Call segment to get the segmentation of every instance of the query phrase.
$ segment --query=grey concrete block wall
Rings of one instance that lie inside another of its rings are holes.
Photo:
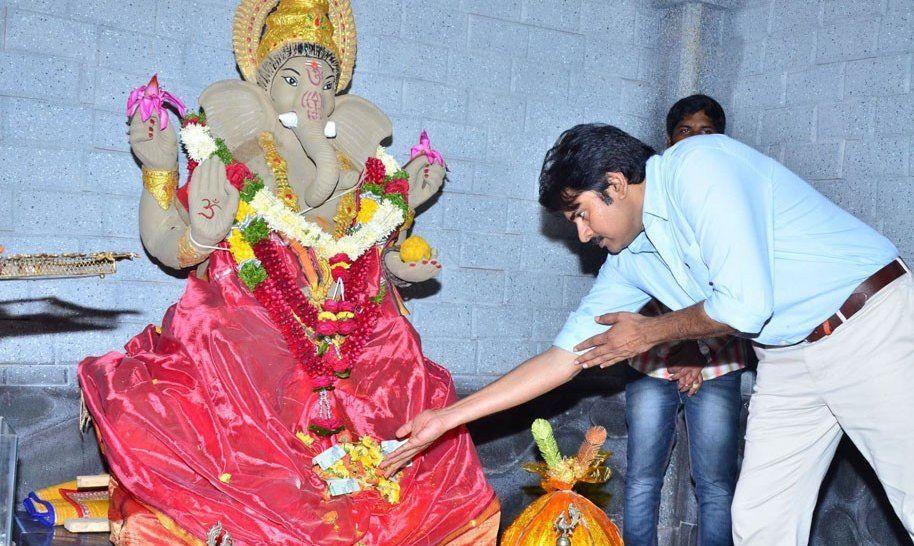
[[[493,2],[473,0],[357,0],[352,3],[359,31],[359,58],[351,91],[378,103],[394,120],[393,152],[403,160],[423,128],[449,161],[450,173],[443,195],[419,218],[417,231],[439,249],[446,269],[437,283],[410,291],[413,314],[427,353],[449,368],[462,383],[477,384],[507,369],[548,342],[591,279],[594,259],[580,261],[575,243],[566,244],[535,202],[539,162],[560,131],[582,121],[609,120],[655,143],[659,140],[657,35],[660,13],[649,0],[599,1],[582,0]],[[139,261],[122,264],[118,275],[105,279],[0,282],[0,319],[11,325],[0,343],[0,385],[74,385],[76,364],[84,356],[118,348],[148,323],[158,323],[165,308],[180,295],[184,281],[157,268],[144,253],[138,237],[136,213],[141,184],[139,170],[129,152],[123,110],[128,92],[158,72],[161,84],[193,106],[208,82],[237,77],[230,41],[234,1],[212,0],[7,0],[0,3],[4,27],[0,66],[0,238],[8,252],[122,250],[140,253]]]
[[[811,181],[818,190],[891,238],[906,258],[914,259],[914,222],[902,210],[911,210],[914,170],[911,157],[914,140],[914,97],[912,89],[912,55],[914,51],[914,3],[909,0],[871,0],[855,2],[839,0],[754,0],[726,14],[727,22],[717,45],[719,58],[729,60],[718,64],[716,77],[709,80],[703,90],[715,95],[727,107],[730,121],[728,132],[770,154]]]

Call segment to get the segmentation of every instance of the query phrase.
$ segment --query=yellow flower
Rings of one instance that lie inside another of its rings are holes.
[[[365,198],[367,199],[362,199],[357,217],[357,221],[362,224],[367,224],[374,216],[378,209],[379,205],[377,201]]]
[[[414,235],[408,238],[401,244],[400,253],[401,260],[406,263],[415,262],[422,260],[431,260],[431,246],[421,237]]]
[[[239,222],[243,221],[248,215],[253,215],[254,211],[253,210],[248,203],[242,200],[239,200],[238,208],[237,210],[235,219]]]
[[[296,433],[296,437],[307,447],[310,447],[314,442],[314,438],[307,434],[301,431]]]
[[[381,496],[390,503],[395,504],[399,502],[400,494],[400,484],[394,481],[381,478],[377,486],[377,489]]]
[[[225,474],[220,475],[219,480],[223,483],[224,483],[228,484],[233,476],[229,473],[223,473]]]
[[[325,320],[336,321],[337,319],[337,315],[333,313],[325,311],[323,311],[318,314],[318,320]]]
[[[342,460],[341,460],[328,467],[327,471],[333,475],[339,478],[346,478],[350,476],[349,468],[347,468]]]
[[[233,229],[228,238],[231,253],[237,264],[240,264],[250,259],[254,259],[254,253],[252,248],[244,239],[241,233],[238,229]]]

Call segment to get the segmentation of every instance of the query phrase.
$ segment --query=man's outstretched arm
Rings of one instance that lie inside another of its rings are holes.
[[[577,358],[577,363],[585,368],[598,365],[604,367],[614,364],[644,352],[661,343],[736,334],[736,330],[730,326],[711,319],[704,310],[704,303],[699,303],[686,308],[654,317],[648,317],[640,314],[623,312],[609,313],[596,318],[597,323],[612,326],[609,330],[591,337],[574,347],[576,351],[589,351]]]
[[[409,441],[381,462],[381,469],[389,476],[446,432],[456,427],[480,418],[520,405],[569,381],[583,369],[574,363],[576,355],[562,349],[553,347],[525,361],[510,372],[482,389],[445,408],[424,411],[397,431],[397,437],[409,436]]]

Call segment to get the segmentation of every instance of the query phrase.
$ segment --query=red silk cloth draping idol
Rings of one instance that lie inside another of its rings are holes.
[[[217,521],[230,532],[236,545],[435,545],[454,538],[454,531],[475,526],[477,517],[489,518],[498,499],[484,477],[473,443],[464,428],[445,436],[401,473],[401,502],[391,505],[372,490],[329,499],[323,495],[327,485],[313,473],[311,459],[332,443],[319,437],[310,448],[296,437],[296,432],[305,431],[318,399],[301,364],[295,360],[264,309],[236,276],[230,253],[218,250],[212,254],[207,281],[192,275],[180,300],[167,311],[160,330],[151,325],[125,345],[126,353],[112,352],[80,362],[79,379],[111,470],[123,494],[169,519],[187,534],[202,540]],[[419,336],[387,293],[375,328],[349,378],[336,383],[337,412],[354,438],[369,435],[381,440],[393,438],[398,427],[424,409],[441,407],[455,400],[455,389],[448,371],[423,356]],[[292,252],[286,249],[285,263],[304,281]],[[381,273],[377,264],[371,293],[376,293]],[[177,544],[172,533],[161,544]]]

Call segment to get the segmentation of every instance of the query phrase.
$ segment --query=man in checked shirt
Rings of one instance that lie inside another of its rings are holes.
[[[658,543],[657,534],[661,489],[675,439],[678,412],[683,409],[689,439],[691,470],[699,505],[699,544],[706,545],[732,545],[730,511],[737,479],[738,430],[741,400],[739,371],[745,366],[749,351],[744,341],[727,336],[717,338],[660,345],[630,360],[629,381],[626,387],[626,418],[628,429],[624,524],[624,539],[627,546],[653,546]],[[676,102],[667,115],[667,131],[670,146],[693,135],[723,133],[725,129],[725,115],[720,105],[712,98],[702,95],[694,95]],[[647,316],[656,316],[670,311],[655,299],[640,311]]]

